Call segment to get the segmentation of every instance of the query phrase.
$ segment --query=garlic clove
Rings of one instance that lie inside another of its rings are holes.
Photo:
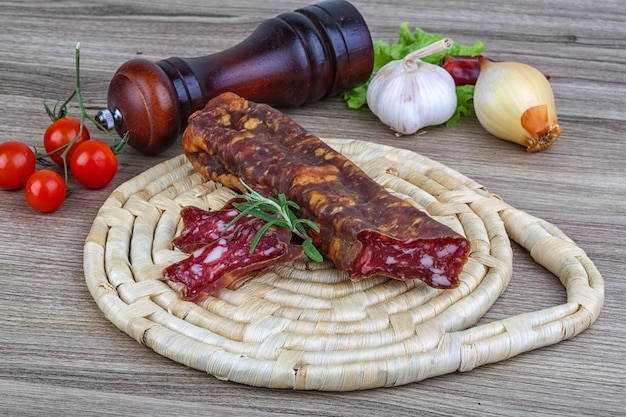
[[[517,62],[495,62],[479,56],[481,70],[476,83],[474,94],[474,110],[481,125],[491,134],[499,138],[520,144],[526,147],[529,152],[535,152],[543,150],[552,145],[562,132],[557,119],[554,96],[549,82],[543,74],[531,66]]]

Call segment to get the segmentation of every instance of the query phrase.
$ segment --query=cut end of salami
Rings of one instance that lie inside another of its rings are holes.
[[[467,259],[470,246],[466,239],[459,237],[452,237],[436,239],[419,239],[407,242],[400,242],[394,239],[368,232],[364,232],[359,238],[363,248],[347,272],[351,279],[361,279],[374,275],[382,275],[404,280],[418,278],[431,287],[445,289],[458,287],[459,283],[459,276]]]

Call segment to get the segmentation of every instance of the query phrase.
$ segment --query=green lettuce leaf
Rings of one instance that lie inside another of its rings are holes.
[[[413,32],[409,28],[408,21],[400,25],[398,42],[391,44],[381,40],[373,41],[374,55],[374,68],[369,80],[361,85],[343,92],[342,96],[350,108],[358,109],[367,104],[366,94],[369,83],[381,67],[393,60],[403,59],[408,54],[443,38],[444,35],[428,33],[417,27]],[[461,116],[470,116],[473,111],[472,99],[475,86],[467,85],[457,87],[457,109],[454,115],[446,122],[446,126],[451,126],[460,120]],[[428,63],[439,65],[445,55],[477,55],[483,52],[484,46],[481,41],[477,41],[472,45],[464,45],[454,42],[450,49],[421,59]]]

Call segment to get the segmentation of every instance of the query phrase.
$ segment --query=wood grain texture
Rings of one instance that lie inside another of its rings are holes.
[[[396,139],[367,109],[350,110],[337,97],[285,112],[318,136],[363,139],[413,150],[445,164],[478,181],[512,205],[557,225],[584,249],[606,279],[606,300],[602,314],[592,328],[571,340],[464,373],[450,374],[401,387],[349,393],[296,392],[253,388],[221,381],[163,358],[122,333],[103,317],[87,290],[82,273],[82,244],[98,209],[113,188],[155,164],[181,153],[176,147],[157,157],[147,157],[129,148],[120,157],[120,171],[111,186],[99,191],[78,191],[55,213],[40,216],[28,208],[21,192],[0,192],[0,415],[116,415],[382,416],[449,415],[621,415],[626,405],[626,368],[624,357],[626,310],[624,263],[626,252],[626,114],[624,110],[626,91],[626,18],[621,0],[585,1],[494,0],[472,3],[450,0],[418,4],[406,0],[385,2],[353,0],[368,22],[373,38],[396,41],[398,25],[403,21],[466,43],[481,39],[490,58],[526,62],[551,75],[563,134],[548,151],[529,155],[520,147],[487,135],[472,117],[450,128],[430,129],[421,137]],[[41,138],[48,121],[42,106],[64,98],[73,87],[75,43],[81,41],[82,77],[85,99],[93,111],[105,105],[108,82],[119,65],[138,56],[155,60],[171,56],[196,56],[220,51],[246,37],[261,21],[306,4],[284,0],[270,2],[182,0],[174,8],[170,2],[148,1],[83,2],[79,1],[0,1],[0,141],[16,139],[41,148]],[[558,281],[515,245],[513,282],[481,321],[486,322],[562,302],[566,298]]]

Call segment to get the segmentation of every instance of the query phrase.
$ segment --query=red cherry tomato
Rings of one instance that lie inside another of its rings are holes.
[[[63,177],[54,171],[48,169],[44,169],[38,171],[31,175],[27,182],[25,191],[26,199],[29,205],[36,210],[45,213],[51,212],[57,210],[62,204],[66,198],[67,187]]]
[[[116,156],[110,146],[105,142],[98,140],[89,140],[77,146],[70,161],[70,168],[72,173],[79,183],[85,187],[91,189],[96,189],[101,188],[109,184],[116,174],[118,165]]]
[[[7,190],[15,190],[24,186],[31,175],[35,172],[36,166],[36,158],[34,152],[26,144],[16,141],[9,141],[4,143],[0,144],[0,188]]]
[[[66,145],[77,137],[80,131],[80,120],[69,117],[64,117],[51,123],[45,131],[43,140],[45,149],[47,153],[59,150],[50,155],[51,160],[63,167],[63,161],[61,156],[65,149],[59,149]],[[73,145],[68,153],[66,158],[68,165],[72,155],[78,144],[90,140],[90,133],[84,125],[81,136]]]

